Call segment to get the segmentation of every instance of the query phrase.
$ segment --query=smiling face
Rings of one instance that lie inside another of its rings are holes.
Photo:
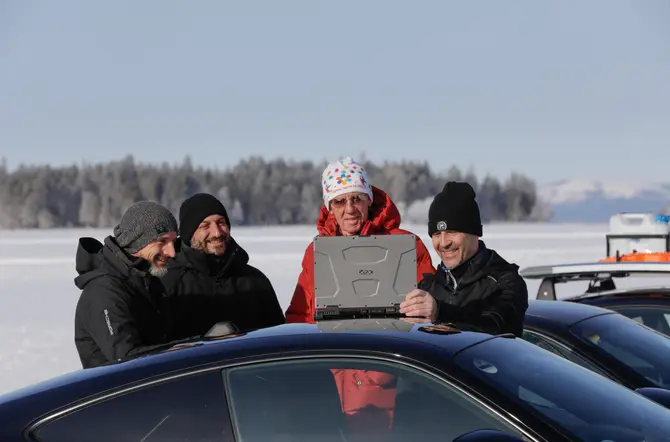
[[[191,247],[198,249],[206,253],[216,255],[223,255],[226,249],[227,243],[230,236],[230,229],[226,222],[226,218],[221,215],[215,214],[209,216],[202,221],[194,233],[191,239]]]
[[[332,199],[329,204],[331,212],[334,214],[336,221],[341,231],[343,236],[352,236],[358,234],[361,230],[364,224],[368,220],[369,210],[372,203],[367,194],[358,192],[353,192],[344,194]]]
[[[152,242],[134,254],[133,255],[149,262],[151,267],[149,271],[153,276],[160,277],[164,276],[167,272],[167,262],[169,258],[175,258],[175,251],[174,242],[177,237],[177,232],[169,232],[162,235],[156,240]]]
[[[460,232],[452,231],[438,231],[432,235],[432,241],[435,250],[440,257],[445,267],[452,269],[466,261],[477,252],[479,245],[477,236]]]

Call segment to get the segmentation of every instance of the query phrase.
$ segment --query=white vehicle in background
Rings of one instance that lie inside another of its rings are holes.
[[[606,257],[596,262],[563,264],[543,266],[533,266],[524,268],[519,272],[525,279],[540,279],[541,283],[535,298],[542,300],[557,300],[556,284],[572,282],[589,282],[586,290],[561,298],[561,301],[577,302],[602,307],[616,311],[664,334],[670,335],[670,217],[651,213],[620,213],[611,217],[609,231],[606,235]],[[617,288],[616,280],[627,281],[633,277],[653,277],[654,284],[637,284],[623,288]]]

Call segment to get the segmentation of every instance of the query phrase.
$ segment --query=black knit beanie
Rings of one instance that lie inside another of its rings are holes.
[[[429,208],[428,223],[428,231],[431,236],[436,232],[446,230],[450,230],[475,235],[481,237],[483,229],[482,227],[479,208],[476,199],[476,195],[474,190],[470,184],[466,182],[457,182],[451,181],[446,183],[442,191],[435,196]]]
[[[185,200],[180,207],[179,216],[180,223],[179,228],[181,241],[186,245],[190,246],[191,239],[201,222],[206,218],[211,215],[217,214],[223,216],[228,227],[230,228],[230,221],[226,210],[224,206],[217,198],[210,194],[204,193],[198,193]]]

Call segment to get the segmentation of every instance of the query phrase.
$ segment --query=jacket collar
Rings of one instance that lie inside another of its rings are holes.
[[[493,251],[487,248],[483,241],[479,239],[479,244],[477,252],[470,258],[453,269],[448,269],[441,261],[438,267],[438,272],[445,283],[452,284],[455,288],[459,285],[467,284],[478,279],[480,274],[488,265],[492,259]]]

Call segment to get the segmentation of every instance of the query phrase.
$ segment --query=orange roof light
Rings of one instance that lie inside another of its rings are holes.
[[[638,252],[617,256],[613,256],[602,259],[598,262],[670,262],[670,252]]]

